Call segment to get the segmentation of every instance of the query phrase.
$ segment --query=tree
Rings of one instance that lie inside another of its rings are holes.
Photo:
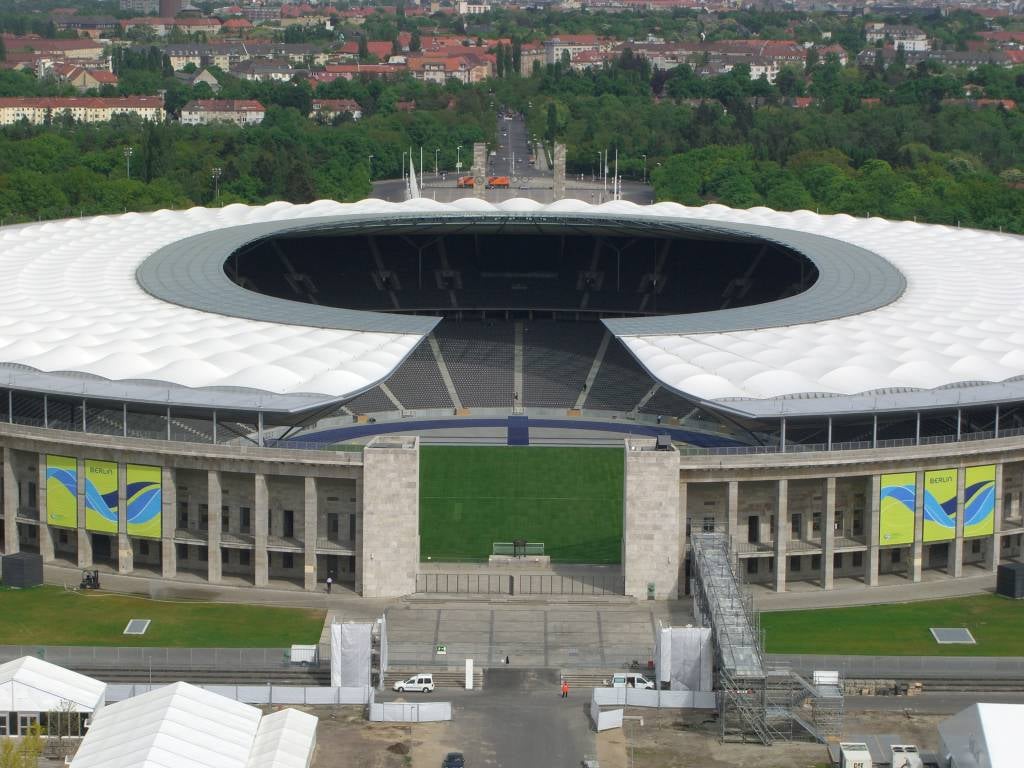
[[[495,63],[496,75],[499,79],[505,77],[505,67],[504,46],[499,43],[496,50]]]
[[[420,52],[422,44],[421,40],[421,36],[418,28],[414,28],[411,34],[409,46],[410,52]]]
[[[513,39],[512,46],[512,59],[511,61],[513,74],[521,74],[522,57],[522,44],[520,39],[517,37]]]
[[[6,61],[6,50],[5,45],[2,38],[0,38],[0,62]]]
[[[557,108],[554,102],[549,102],[547,109],[547,122],[546,137],[549,142],[553,142],[556,137],[558,123],[557,114]]]
[[[366,60],[369,55],[368,43],[366,35],[364,34],[359,37],[358,50],[358,56],[360,60]]]

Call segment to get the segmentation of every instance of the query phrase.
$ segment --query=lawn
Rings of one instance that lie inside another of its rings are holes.
[[[427,446],[420,449],[420,518],[421,558],[439,560],[486,560],[494,542],[510,542],[516,539],[545,543],[545,551],[556,562],[599,563],[619,563],[621,559],[623,478],[623,452],[621,448],[479,447]]]
[[[322,610],[195,602],[167,602],[100,592],[69,593],[58,587],[43,586],[24,590],[0,589],[0,645],[74,645],[176,647],[240,647],[283,648],[295,644],[315,644],[319,639],[325,615]],[[153,622],[144,636],[126,636],[122,633],[130,618],[149,619]]]
[[[1024,602],[986,594],[971,597],[887,605],[878,605],[833,609],[761,613],[768,653],[878,655],[1021,656],[1024,652]],[[976,645],[937,645],[929,632],[929,627],[967,627],[975,637]]]

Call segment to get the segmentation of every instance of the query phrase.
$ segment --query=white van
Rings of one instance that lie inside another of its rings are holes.
[[[420,673],[402,681],[398,681],[394,683],[393,690],[399,692],[413,691],[426,692],[432,692],[435,687],[434,681],[431,673]]]
[[[655,682],[646,678],[641,674],[633,672],[622,672],[613,674],[612,683],[612,687],[617,688],[623,688],[627,687],[652,690],[656,688]]]

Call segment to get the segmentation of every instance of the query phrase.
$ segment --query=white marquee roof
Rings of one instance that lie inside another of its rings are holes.
[[[43,712],[62,709],[68,703],[78,712],[92,712],[103,707],[106,689],[105,683],[31,656],[25,656],[0,665],[0,712]]]
[[[263,718],[260,709],[186,683],[178,682],[108,706],[94,717],[90,728],[71,764],[72,768],[286,768],[309,765],[315,743],[316,717],[297,712],[292,715],[285,710]],[[263,733],[263,722],[267,723],[267,732]]]
[[[607,216],[621,219],[719,222],[736,228],[765,227],[841,240],[881,257],[905,277],[905,291],[884,306],[832,319],[774,325],[768,311],[763,324],[725,332],[662,332],[658,322],[611,321],[607,323],[657,381],[685,395],[746,413],[766,415],[805,411],[831,412],[874,407],[923,407],[1024,397],[1024,330],[1024,238],[942,226],[763,209],[734,210],[715,205],[693,208],[666,203],[643,207],[622,201],[596,206],[569,199],[546,205],[519,199],[495,205],[468,198],[448,205],[419,198],[399,205],[373,200],[347,205],[326,201],[297,206],[283,203],[69,220],[0,229],[0,384],[38,380],[35,389],[92,395],[95,382],[103,382],[110,397],[123,385],[125,399],[142,399],[130,382],[155,389],[153,400],[182,402],[181,390],[192,394],[194,404],[216,403],[216,392],[246,392],[253,407],[283,399],[302,406],[347,398],[386,378],[422,339],[423,333],[395,333],[272,322],[194,309],[157,298],[139,285],[135,271],[155,252],[185,238],[230,227],[328,217],[388,217],[419,213],[432,216],[503,213]]]
[[[1021,763],[1020,727],[1024,720],[1024,705],[1009,704],[977,703],[938,724],[940,735],[946,753],[952,757],[955,768],[1017,768]]]

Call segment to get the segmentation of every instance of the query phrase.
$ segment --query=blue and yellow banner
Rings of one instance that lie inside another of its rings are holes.
[[[128,464],[126,472],[127,476],[127,533],[131,536],[154,538],[161,538],[162,517],[161,510],[162,500],[161,467]]]
[[[995,465],[967,467],[965,476],[964,511],[964,537],[972,537],[994,534],[995,486]]]
[[[957,486],[958,474],[956,469],[947,469],[943,470],[926,471],[924,475],[924,499],[923,542],[928,543],[948,541],[955,539],[957,508]]]
[[[113,462],[88,460],[85,463],[85,488],[86,530],[105,533],[118,533],[118,479],[117,464]]]
[[[77,500],[77,459],[69,457],[46,455],[46,479],[47,525],[71,528],[77,528],[78,523]]]
[[[882,474],[880,486],[880,513],[878,539],[881,546],[913,544],[916,495],[916,477],[914,472],[904,473]]]

